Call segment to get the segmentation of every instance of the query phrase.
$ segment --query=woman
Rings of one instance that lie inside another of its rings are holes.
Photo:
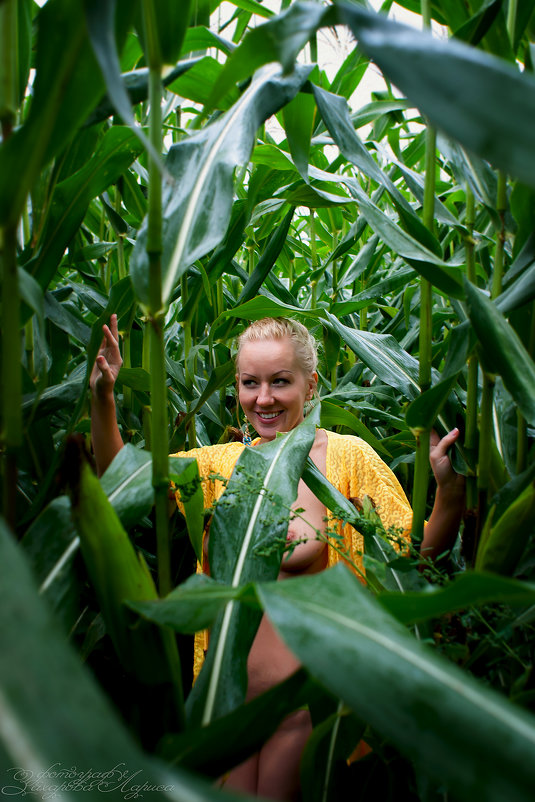
[[[290,431],[304,420],[304,405],[315,395],[318,377],[315,343],[306,328],[294,320],[268,318],[251,324],[240,337],[236,365],[236,375],[239,403],[247,420],[258,433],[254,446],[270,441],[280,432]],[[318,428],[310,455],[317,467],[347,497],[371,496],[385,526],[398,526],[408,533],[412,515],[409,503],[393,474],[368,445],[356,437],[337,435]],[[312,727],[308,711],[299,710],[287,718],[259,752],[229,773],[225,786],[273,799],[297,799],[299,794],[299,759]],[[112,316],[110,327],[104,326],[104,339],[91,376],[93,445],[99,473],[103,472],[123,444],[116,423],[113,387],[121,364],[116,316]],[[432,558],[451,546],[456,535],[463,509],[464,490],[463,479],[453,471],[447,453],[460,434],[457,429],[440,439],[434,438],[429,458],[438,484],[435,505],[424,535],[421,552]],[[281,563],[280,579],[319,572],[339,559],[338,554],[316,537],[316,530],[324,531],[326,509],[301,480],[294,508],[303,508],[304,514],[291,520],[287,538],[299,543]],[[268,620],[263,617],[248,658],[248,700],[286,678],[298,668],[298,662],[278,637]],[[228,478],[244,446],[238,442],[191,450],[187,455],[197,457],[201,477],[216,472]],[[342,534],[354,560],[358,562],[361,543],[359,535],[348,526]],[[223,483],[204,482],[206,506],[222,493]]]

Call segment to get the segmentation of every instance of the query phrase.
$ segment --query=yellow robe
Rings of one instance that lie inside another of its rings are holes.
[[[326,478],[347,498],[360,498],[370,496],[385,528],[393,526],[402,530],[406,538],[412,525],[412,509],[400,484],[390,469],[366,442],[357,437],[327,431]],[[228,480],[244,447],[241,443],[233,442],[194,449],[171,456],[185,456],[197,459],[203,487],[205,506],[210,507],[222,494],[225,486],[221,480],[209,481],[210,474],[218,474]],[[363,537],[351,526],[338,524],[338,533],[343,535],[344,549],[349,552],[352,561],[357,567],[362,568]],[[328,565],[332,566],[342,559],[339,553],[329,548]],[[180,508],[180,498],[177,490],[177,503]]]
[[[326,478],[347,498],[357,498],[362,500],[364,496],[370,496],[385,528],[393,526],[403,531],[404,537],[408,538],[412,522],[412,509],[400,484],[394,474],[368,443],[357,437],[327,431]],[[222,494],[225,485],[219,480],[209,480],[210,474],[218,474],[228,480],[244,447],[242,443],[233,442],[189,450],[171,456],[197,458],[203,489],[205,506],[210,507]],[[350,554],[352,564],[362,570],[363,537],[349,524],[345,525],[332,519],[343,540],[342,550]],[[203,633],[198,633],[195,640],[194,677],[198,675],[204,657],[205,639]],[[332,566],[343,559],[338,551],[328,547],[328,567]],[[178,490],[176,495],[177,505],[181,508]]]

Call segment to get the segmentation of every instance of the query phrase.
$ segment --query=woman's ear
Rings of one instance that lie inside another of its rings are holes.
[[[317,389],[318,377],[317,372],[313,372],[310,376],[308,383],[308,392],[306,397],[306,401],[310,401],[314,396]]]

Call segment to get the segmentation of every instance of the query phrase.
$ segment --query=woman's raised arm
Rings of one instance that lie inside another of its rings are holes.
[[[116,455],[124,445],[117,424],[114,394],[114,387],[122,362],[119,346],[117,315],[113,314],[110,319],[110,325],[103,325],[103,338],[90,378],[91,400],[91,431],[93,448],[98,474],[100,477]]]
[[[456,473],[452,467],[448,452],[459,437],[459,429],[454,429],[441,439],[433,430],[431,434],[430,462],[437,484],[437,488],[433,510],[429,520],[424,530],[424,535],[420,551],[423,557],[435,558],[452,547],[458,532],[465,505],[465,477]]]

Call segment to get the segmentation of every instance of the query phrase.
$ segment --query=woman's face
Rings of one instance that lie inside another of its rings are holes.
[[[317,382],[317,373],[307,376],[298,361],[290,338],[263,340],[245,343],[240,350],[237,378],[240,403],[245,415],[261,438],[262,442],[274,439],[277,432],[288,432],[304,420],[304,402],[311,399]]]

